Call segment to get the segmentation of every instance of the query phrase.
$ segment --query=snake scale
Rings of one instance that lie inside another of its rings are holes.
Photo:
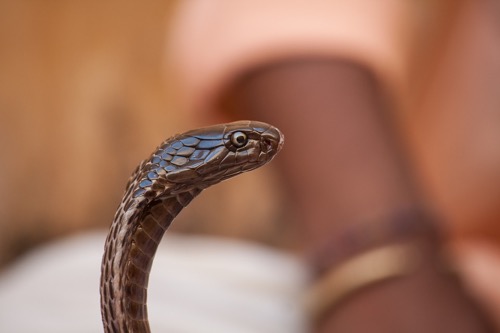
[[[105,333],[145,333],[150,332],[147,313],[147,289],[149,274],[155,253],[164,233],[178,213],[185,207],[204,189],[223,180],[257,168],[272,160],[282,147],[284,140],[283,136],[277,128],[261,122],[251,121],[239,121],[194,130],[171,137],[162,143],[149,158],[141,162],[129,180],[122,200],[118,208],[107,237],[102,261],[100,289],[101,299],[101,311]]]

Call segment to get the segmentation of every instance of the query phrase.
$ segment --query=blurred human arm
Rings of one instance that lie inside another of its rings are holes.
[[[391,125],[387,108],[377,83],[367,70],[355,64],[331,59],[307,59],[281,63],[261,69],[243,79],[231,92],[229,108],[236,114],[265,120],[277,124],[286,134],[287,146],[280,159],[283,173],[296,205],[302,229],[306,231],[305,248],[308,253],[318,253],[326,243],[352,224],[367,223],[367,229],[384,228],[386,220],[403,208],[411,207],[416,213],[422,209],[422,202],[399,148],[398,140]],[[431,229],[429,233],[410,235],[404,241],[417,239],[424,261],[415,274],[361,291],[330,314],[318,327],[318,332],[367,332],[441,332],[445,331],[464,332],[490,332],[491,328],[481,313],[452,275],[443,273],[435,264],[439,246],[428,246],[435,240]],[[403,240],[388,237],[387,242]]]
[[[439,13],[446,12],[446,3],[431,15],[418,16],[433,8],[426,1],[414,6],[407,3],[384,1],[376,3],[361,0],[342,4],[335,2],[308,2],[307,7],[297,3],[268,2],[236,3],[223,0],[203,5],[185,5],[179,19],[173,45],[180,75],[185,110],[220,117],[219,109],[230,108],[232,117],[260,118],[274,123],[283,129],[287,138],[286,147],[280,159],[285,179],[307,237],[305,246],[310,254],[352,225],[365,224],[374,230],[397,211],[407,209],[417,212],[426,209],[412,173],[407,167],[407,155],[396,132],[389,109],[400,115],[408,111],[402,105],[408,103],[409,81],[417,81],[427,74],[425,70],[418,74],[415,62],[430,56],[428,50],[439,43],[439,25],[429,25],[431,16],[437,22],[450,22],[446,15],[439,20]],[[455,322],[465,330],[479,331],[483,320],[461,288],[448,276],[437,271],[433,265],[422,265],[420,274],[366,291],[362,299],[354,299],[336,312],[334,325],[370,325],[360,318],[371,318],[390,325],[396,330],[416,320],[422,329],[452,329],[444,318],[461,317]],[[419,235],[420,247],[429,249],[425,262],[433,263],[438,250],[427,246],[429,237]],[[423,21],[426,28],[418,31],[426,37],[413,34]],[[427,309],[441,309],[428,316]],[[427,18],[418,23],[415,17]],[[382,325],[379,330],[390,329]],[[427,71],[433,67],[428,62]]]

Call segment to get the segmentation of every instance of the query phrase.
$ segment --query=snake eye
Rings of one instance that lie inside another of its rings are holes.
[[[238,131],[231,134],[231,139],[230,137],[231,142],[236,148],[240,148],[246,145],[248,141],[248,138],[246,134],[242,132]]]

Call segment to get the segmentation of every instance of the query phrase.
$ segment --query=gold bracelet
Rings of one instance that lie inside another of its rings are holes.
[[[327,272],[319,281],[312,286],[306,294],[305,301],[305,306],[312,319],[317,320],[321,318],[326,312],[351,295],[362,289],[384,281],[409,275],[415,272],[422,263],[421,249],[414,243],[404,243],[379,247],[355,256],[343,263]]]

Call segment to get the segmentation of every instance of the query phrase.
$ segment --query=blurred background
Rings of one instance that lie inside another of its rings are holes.
[[[1,0],[0,5],[0,275],[23,256],[50,242],[85,231],[106,230],[110,224],[128,178],[133,168],[169,135],[208,123],[193,114],[185,112],[177,96],[177,85],[166,63],[170,51],[166,48],[169,25],[179,1],[49,1]],[[500,4],[496,1],[444,1],[426,3],[415,16],[415,46],[424,46],[410,57],[413,92],[403,94],[404,113],[398,115],[422,183],[433,203],[446,219],[446,226],[452,241],[479,240],[496,251],[500,240]],[[296,227],[287,221],[286,203],[272,166],[220,185],[200,197],[179,217],[172,229],[180,233],[219,236],[256,242],[286,250],[295,249],[298,237]]]
[[[165,64],[168,20],[176,1],[151,1],[143,2],[99,1],[77,2],[11,1],[0,1],[0,175],[0,268],[35,246],[83,230],[108,228],[122,195],[127,179],[139,161],[148,156],[159,143],[173,134],[208,124],[184,112],[176,105],[175,84],[169,77]],[[174,227],[177,231],[237,236],[274,243],[289,243],[285,238],[275,237],[275,227],[288,234],[290,229],[268,223],[270,215],[276,215],[276,193],[265,190],[274,188],[271,177],[265,177],[265,170],[256,175],[250,174],[212,189],[216,194],[202,196],[192,204],[199,207],[185,211]],[[242,185],[249,190],[237,191]],[[229,223],[237,218],[241,223]],[[263,189],[257,197],[254,192]]]

